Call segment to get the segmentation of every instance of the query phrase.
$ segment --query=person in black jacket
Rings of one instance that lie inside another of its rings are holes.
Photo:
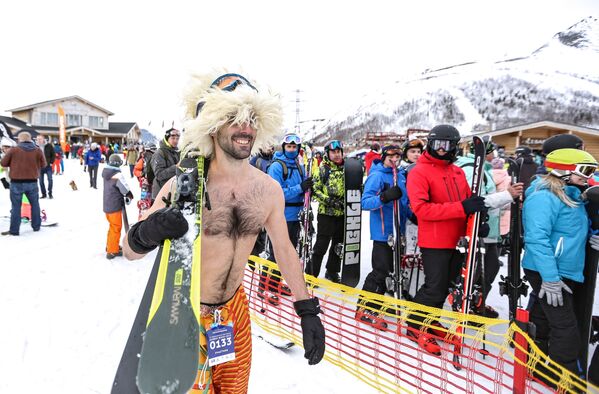
[[[533,177],[537,172],[538,165],[535,162],[532,154],[532,150],[527,146],[518,146],[515,151],[516,157],[519,162],[521,161],[520,167],[519,178],[520,182],[524,183],[524,190],[527,190],[530,184]]]
[[[176,165],[179,161],[180,157],[180,153],[178,149],[178,145],[181,134],[179,130],[172,128],[165,132],[165,138],[160,142],[160,146],[152,156],[151,165],[154,177],[152,188],[152,199],[153,201],[162,187],[169,179],[176,175]]]
[[[52,164],[55,159],[55,150],[53,145],[51,141],[46,142],[44,135],[37,135],[36,140],[37,144],[44,154],[47,165],[40,170],[39,181],[40,188],[42,194],[40,198],[42,199],[48,197],[51,199],[53,198],[52,189],[53,191],[53,181]],[[48,186],[47,193],[44,180],[44,175],[46,175],[48,179]]]

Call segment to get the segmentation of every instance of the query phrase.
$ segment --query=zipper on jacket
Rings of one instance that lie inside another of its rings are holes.
[[[451,194],[449,186],[447,182],[447,178],[444,176],[443,175],[444,184],[445,184],[448,195],[450,202],[453,202],[454,200],[452,195]]]
[[[458,186],[456,181],[455,178],[452,178],[455,186],[458,197],[458,201],[461,201],[462,200],[460,195]]]

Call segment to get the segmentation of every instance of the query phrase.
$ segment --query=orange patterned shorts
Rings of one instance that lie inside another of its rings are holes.
[[[200,360],[198,374],[191,393],[197,394],[201,393],[206,394],[226,393],[238,394],[247,393],[250,373],[252,349],[251,336],[251,328],[248,303],[243,286],[240,286],[231,300],[220,306],[211,306],[202,304],[201,309]],[[217,308],[220,312],[222,325],[233,321],[234,337],[235,359],[212,367],[208,367],[207,360],[207,343],[205,333],[210,327],[214,320],[214,312]]]

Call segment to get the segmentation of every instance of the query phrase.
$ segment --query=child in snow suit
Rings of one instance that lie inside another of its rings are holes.
[[[103,201],[103,209],[109,224],[106,247],[106,259],[112,259],[118,256],[122,256],[122,250],[119,244],[123,220],[122,213],[124,206],[132,201],[133,196],[127,183],[121,172],[120,168],[123,164],[122,160],[119,155],[114,154],[109,157],[108,165],[103,169],[102,176],[104,180]]]

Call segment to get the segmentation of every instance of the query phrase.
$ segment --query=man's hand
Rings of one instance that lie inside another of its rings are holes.
[[[309,177],[307,178],[301,182],[300,186],[303,192],[305,192],[313,187],[313,181],[312,177]]]
[[[466,215],[487,210],[483,196],[473,196],[462,201],[461,201],[464,211]]]
[[[294,307],[298,315],[301,319],[301,323],[304,347],[305,351],[304,357],[309,360],[309,365],[314,365],[319,363],[323,358],[325,350],[325,331],[320,319],[317,315],[320,313],[320,308],[318,298],[312,298],[294,302]]]
[[[401,198],[403,193],[402,192],[400,188],[396,185],[394,185],[381,193],[380,198],[383,203],[387,203]]]
[[[178,238],[184,235],[188,229],[188,223],[179,210],[171,207],[172,208],[163,208],[151,214],[147,219],[137,223],[131,228],[128,234],[128,243],[132,250],[139,254],[145,254],[157,247],[163,240]]]
[[[524,184],[522,182],[511,184],[507,189],[510,194],[514,199],[520,197],[523,193],[523,188]]]

